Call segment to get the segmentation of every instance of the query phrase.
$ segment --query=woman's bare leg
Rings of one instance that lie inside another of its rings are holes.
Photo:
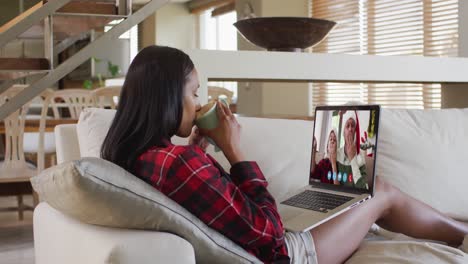
[[[457,245],[461,244],[465,235],[468,234],[468,225],[460,223],[442,214],[430,207],[417,200],[413,199],[392,186],[377,179],[376,186],[376,194],[374,198],[311,230],[314,240],[319,263],[342,263],[356,250],[371,226],[375,222],[386,229],[395,232],[403,233],[413,237],[443,241],[453,245]]]

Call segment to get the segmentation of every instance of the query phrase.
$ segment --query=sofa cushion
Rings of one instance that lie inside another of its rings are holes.
[[[464,186],[468,186],[464,161],[468,144],[465,134],[468,129],[468,109],[422,110],[405,110],[383,109],[381,115],[380,130],[376,168],[378,175],[412,196],[427,203],[439,210],[459,219],[468,220],[468,198]],[[281,199],[288,192],[306,183],[310,157],[310,132],[314,124],[308,121],[238,117],[239,122],[242,126],[241,147],[245,152],[247,159],[257,161],[269,183],[269,190],[276,199]],[[100,148],[116,110],[85,109],[80,117],[77,129],[82,155],[98,157]],[[214,152],[211,146],[207,151],[229,170],[229,164],[221,152]],[[176,144],[186,144],[187,140],[173,136],[172,141]]]
[[[100,149],[110,127],[117,110],[96,108],[86,108],[81,112],[77,126],[77,133],[81,157],[100,157]],[[176,144],[186,144],[188,140],[175,136],[171,140]]]
[[[82,111],[80,115],[79,120],[77,127],[77,133],[80,150],[81,157],[100,157],[100,150],[103,142],[109,129],[116,112],[115,110],[111,110],[94,108],[87,108]]]
[[[468,167],[465,163],[467,159],[468,142],[466,135],[468,128],[468,109],[420,110],[393,110],[383,109],[381,116],[381,122],[377,158],[377,174],[410,195],[429,204],[433,207],[454,217],[464,220],[468,220],[468,197],[467,192],[468,180],[467,173]]]
[[[412,263],[416,264],[435,263],[443,263],[462,264],[468,262],[468,254],[459,249],[436,243],[426,242],[390,240],[388,241],[375,241],[363,242],[358,249],[345,263],[348,264],[365,264],[384,263],[389,264]]]
[[[31,179],[32,185],[41,198],[54,208],[74,218],[86,223],[104,226],[122,228],[155,230],[173,233],[187,240],[195,248],[196,261],[200,263],[255,263],[260,262],[254,256],[248,253],[236,244],[210,228],[182,207],[149,185],[123,169],[112,163],[98,158],[85,158],[81,160],[64,163],[46,170]]]

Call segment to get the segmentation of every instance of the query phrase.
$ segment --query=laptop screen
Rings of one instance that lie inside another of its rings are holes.
[[[310,183],[320,183],[320,185],[327,185],[343,189],[352,189],[362,192],[373,192],[373,188],[378,129],[379,113],[379,106],[329,106],[316,108],[312,149],[310,173]]]

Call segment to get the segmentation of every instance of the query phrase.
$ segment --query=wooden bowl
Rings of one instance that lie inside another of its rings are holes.
[[[250,18],[237,21],[234,25],[245,38],[253,44],[271,51],[301,51],[306,48],[314,46],[324,39],[337,23],[337,22],[321,19],[302,17],[259,17],[257,18]]]

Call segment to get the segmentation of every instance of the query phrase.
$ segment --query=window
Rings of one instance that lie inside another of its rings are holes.
[[[236,29],[233,25],[237,20],[237,15],[235,11],[230,12],[219,16],[212,17],[212,9],[202,12],[200,15],[200,49],[225,50],[237,50],[237,33]]]
[[[312,16],[337,21],[338,25],[323,42],[313,48],[314,52],[384,55],[421,56],[457,56],[458,44],[458,0],[358,0],[354,1],[338,0],[312,0]],[[313,87],[313,104],[340,104],[350,101],[359,101],[367,103],[375,103],[391,108],[441,108],[441,93],[439,84],[403,84],[387,83],[383,84],[369,83],[359,83],[355,84],[343,83],[315,83]]]
[[[201,13],[199,18],[200,24],[200,49],[223,50],[237,50],[237,30],[233,25],[237,20],[237,15],[235,11],[233,11],[217,16],[212,17],[212,8]],[[236,102],[237,96],[237,82],[208,82],[208,86],[212,86],[225,88],[233,92],[233,102]]]

